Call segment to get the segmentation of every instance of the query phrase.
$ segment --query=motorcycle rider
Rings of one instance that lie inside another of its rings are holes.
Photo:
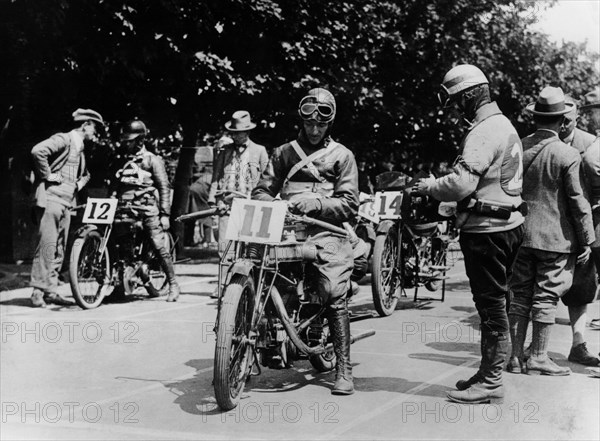
[[[252,199],[271,201],[279,194],[287,202],[291,213],[302,214],[340,226],[345,222],[352,222],[357,215],[358,203],[358,172],[354,156],[350,150],[333,140],[329,134],[336,115],[336,103],[332,94],[324,88],[313,88],[300,102],[298,111],[303,123],[298,138],[275,149],[268,167],[263,173],[260,181],[252,193]],[[346,297],[350,287],[350,278],[354,267],[352,246],[349,239],[317,227],[309,227],[307,231],[309,241],[317,246],[318,258],[313,264],[318,273],[317,292],[327,307],[327,316],[337,362],[335,383],[331,394],[348,395],[354,392],[352,368],[350,361],[350,329]]]
[[[165,233],[170,227],[169,217],[170,213],[170,191],[167,173],[162,158],[146,149],[144,143],[148,132],[145,124],[137,119],[130,121],[123,127],[120,139],[125,148],[126,162],[116,174],[117,181],[116,185],[119,204],[130,202],[140,214],[144,228],[149,235],[161,259],[161,266],[166,275],[169,285],[169,293],[166,302],[176,302],[180,294],[180,289],[175,276],[173,262],[170,252],[165,245]],[[141,190],[150,190],[141,194]]]
[[[457,227],[461,227],[460,243],[473,297],[481,322],[481,350],[482,358],[478,372],[468,380],[461,380],[456,385],[458,390],[448,392],[447,396],[451,401],[467,404],[496,403],[504,399],[502,373],[508,346],[509,327],[506,309],[506,299],[510,291],[508,284],[524,234],[523,226],[525,209],[521,199],[522,181],[522,145],[516,130],[491,99],[488,79],[477,66],[462,64],[450,69],[444,77],[438,97],[443,107],[455,106],[470,124],[461,146],[461,154],[455,162],[453,173],[437,179],[433,177],[419,180],[415,187],[415,194],[431,196],[440,201],[458,201]]]

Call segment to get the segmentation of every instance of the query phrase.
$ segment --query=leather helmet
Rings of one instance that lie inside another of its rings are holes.
[[[143,138],[147,135],[148,131],[145,124],[141,121],[137,119],[134,119],[125,124],[122,129],[120,137],[121,141],[130,141],[142,136]]]
[[[308,93],[300,102],[298,110],[300,117],[304,120],[309,120],[313,119],[322,122],[331,122],[335,119],[336,113],[336,102],[334,96],[327,90],[323,88],[313,88]]]
[[[445,74],[438,97],[441,104],[445,107],[463,93],[468,90],[483,84],[489,84],[488,79],[480,69],[473,65],[465,64],[456,66]]]

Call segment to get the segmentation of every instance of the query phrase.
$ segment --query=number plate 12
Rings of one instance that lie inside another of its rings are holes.
[[[401,211],[403,195],[403,192],[399,191],[388,191],[386,192],[377,192],[375,196],[375,202],[374,204],[377,210],[377,213],[380,219],[401,219]]]
[[[88,198],[82,221],[83,223],[102,224],[112,224],[113,222],[117,207],[118,200],[114,198]]]
[[[233,200],[226,232],[225,237],[226,240],[235,240],[247,242],[271,244],[280,243],[282,236],[287,206],[286,202],[282,201],[273,201],[273,202],[244,199],[239,198]]]

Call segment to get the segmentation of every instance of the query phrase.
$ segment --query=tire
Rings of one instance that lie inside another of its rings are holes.
[[[223,296],[218,324],[214,363],[214,386],[216,401],[221,409],[227,411],[234,408],[238,405],[245,384],[253,365],[253,352],[248,337],[252,327],[252,319],[255,291],[253,278],[237,274],[225,288]]]
[[[397,291],[401,286],[400,275],[398,271],[398,235],[396,226],[389,228],[386,234],[381,234],[376,237],[372,258],[372,293],[374,306],[379,315],[383,317],[391,315],[395,309],[398,301]]]
[[[150,264],[149,269],[150,283],[145,287],[150,297],[156,297],[167,296],[169,289],[169,284],[165,273],[160,264],[160,258],[157,251],[156,256]],[[176,251],[173,238],[170,232],[165,231],[165,245],[170,252],[173,263],[176,261]],[[152,242],[148,240],[148,245],[152,247]]]
[[[99,256],[99,248],[103,238],[97,230],[91,230],[83,233],[75,239],[70,255],[69,269],[70,283],[73,296],[77,304],[84,309],[92,309],[97,307],[101,304],[104,297],[110,293],[111,271],[109,252],[106,246],[103,255]]]

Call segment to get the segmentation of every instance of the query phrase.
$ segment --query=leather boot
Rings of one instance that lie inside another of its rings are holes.
[[[350,322],[345,297],[341,297],[333,301],[328,307],[328,320],[335,353],[337,359],[335,384],[332,390],[332,394],[337,395],[349,395],[354,393],[354,387],[352,373],[352,367],[350,361]]]
[[[523,348],[527,333],[529,318],[513,314],[509,314],[509,323],[512,347],[511,356],[506,368],[507,372],[519,374],[525,371],[523,364]]]
[[[527,375],[537,375],[562,376],[570,375],[571,369],[567,367],[560,367],[548,357],[547,350],[551,329],[554,324],[533,321],[533,334],[531,356],[527,361]]]
[[[505,335],[488,332],[482,335],[484,352],[482,354],[482,365],[486,369],[482,371],[483,377],[481,380],[471,385],[468,389],[460,391],[451,391],[447,393],[447,397],[452,401],[464,404],[499,404],[503,402],[504,398],[504,389],[502,383],[502,372],[508,348],[508,341]]]
[[[180,289],[176,279],[173,263],[170,253],[166,249],[162,248],[158,251],[161,257],[161,266],[166,276],[167,280],[169,284],[169,293],[166,302],[173,302],[177,301],[180,294]]]
[[[483,373],[487,369],[485,364],[486,360],[483,356],[485,352],[485,348],[484,346],[486,342],[485,338],[481,338],[480,347],[480,351],[482,355],[482,359],[478,371],[470,378],[466,380],[459,380],[456,384],[456,389],[460,391],[465,390],[483,379]]]

